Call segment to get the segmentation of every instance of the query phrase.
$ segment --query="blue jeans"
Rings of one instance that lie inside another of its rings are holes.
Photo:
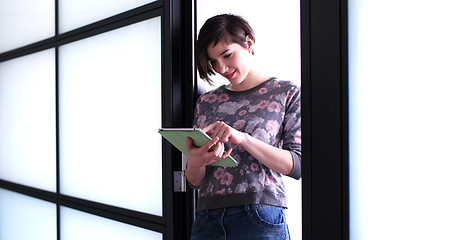
[[[252,204],[239,207],[235,207],[207,210],[197,212],[197,217],[192,227],[191,240],[224,240],[259,239],[281,239],[288,240],[290,239],[284,211],[284,208],[267,205]]]

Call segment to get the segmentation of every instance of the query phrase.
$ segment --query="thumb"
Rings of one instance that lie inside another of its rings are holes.
[[[187,137],[185,147],[187,151],[189,151],[193,148],[194,148],[193,144],[192,143],[192,139],[189,137]]]

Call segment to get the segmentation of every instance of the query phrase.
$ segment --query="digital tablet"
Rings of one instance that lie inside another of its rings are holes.
[[[194,128],[163,128],[158,131],[163,137],[184,154],[189,157],[189,153],[185,150],[186,140],[189,136],[193,141],[193,145],[199,147],[203,145],[207,142],[211,140],[211,137],[206,134],[202,129]],[[230,156],[210,164],[212,166],[236,167],[238,164],[236,160]]]

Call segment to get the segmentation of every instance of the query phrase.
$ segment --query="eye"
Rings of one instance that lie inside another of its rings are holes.
[[[228,59],[229,58],[232,56],[232,53],[230,53],[225,55],[224,54],[224,58]]]
[[[213,68],[215,65],[217,61],[215,60],[209,60],[209,65]]]

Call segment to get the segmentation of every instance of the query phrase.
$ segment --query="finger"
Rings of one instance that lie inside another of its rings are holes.
[[[229,148],[231,149],[227,149],[229,150],[225,152],[222,157],[223,159],[227,157],[232,153],[233,149],[234,148]]]
[[[216,137],[206,143],[204,146],[204,149],[207,151],[211,149],[214,145],[216,145],[219,140],[219,137]]]
[[[223,140],[225,137],[224,137],[226,133],[227,132],[229,127],[225,124],[221,122],[220,121],[220,125],[219,123],[214,130],[213,135],[213,136],[217,136],[221,139],[219,140]]]
[[[213,152],[214,152],[214,153],[217,158],[221,158],[224,152],[224,143],[220,142],[216,145],[216,146]]]
[[[226,129],[223,133],[224,134],[220,137],[220,141],[227,143],[229,142],[229,140],[231,133],[229,130],[230,129]]]
[[[223,128],[224,130],[226,127],[228,125],[221,121],[216,121],[208,126],[206,130],[208,131],[206,132],[212,133],[212,136],[220,136],[220,132],[224,132]]]
[[[219,121],[215,122],[209,125],[202,129],[202,130],[208,134],[213,133],[218,123],[218,122]]]
[[[194,147],[192,143],[192,139],[189,137],[187,137],[185,147],[187,151],[189,151],[193,149]]]
[[[222,142],[227,143],[228,143],[231,135],[231,127],[226,124],[222,122],[220,122],[220,124],[214,129],[213,136],[218,136]]]

